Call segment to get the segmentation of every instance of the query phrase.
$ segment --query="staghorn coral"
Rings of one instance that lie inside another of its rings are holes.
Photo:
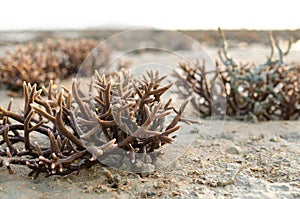
[[[13,51],[6,51],[5,55],[0,60],[0,82],[12,90],[21,90],[22,88],[23,81],[33,84],[36,83],[39,88],[43,85],[47,85],[52,80],[57,80],[69,77],[71,75],[76,73],[84,60],[95,47],[99,43],[95,40],[88,39],[72,40],[67,40],[61,39],[57,40],[49,39],[44,42],[35,44],[31,43],[16,46]],[[104,47],[97,47],[97,67],[100,65],[106,65],[109,61],[109,51]],[[94,69],[91,71],[80,71],[83,73],[92,74]]]
[[[9,173],[13,173],[12,164],[26,165],[31,169],[30,176],[37,178],[41,172],[47,177],[53,175],[66,175],[91,166],[113,155],[118,155],[120,164],[128,156],[133,166],[139,158],[141,162],[148,152],[154,157],[161,146],[165,144],[174,142],[174,137],[169,136],[180,128],[177,122],[192,122],[181,117],[188,101],[184,102],[178,110],[171,106],[171,98],[166,102],[162,101],[161,96],[173,85],[162,86],[162,82],[167,77],[162,77],[157,73],[150,71],[140,79],[134,78],[124,71],[108,76],[97,74],[90,85],[89,95],[85,95],[78,89],[79,83],[74,79],[71,90],[64,88],[57,90],[53,88],[52,81],[47,88],[36,90],[36,84],[24,83],[25,106],[22,113],[11,112],[11,100],[7,108],[0,107],[1,122],[0,127],[0,141],[1,151],[0,166],[4,166],[8,169]],[[41,136],[45,138],[43,142],[35,138]],[[172,118],[168,123],[166,117]]]
[[[217,70],[209,72],[205,70],[205,63],[201,65],[197,63],[194,67],[186,63],[179,63],[182,70],[182,74],[176,72],[176,76],[181,80],[187,80],[177,82],[178,88],[185,88],[179,90],[182,96],[194,95],[193,104],[199,111],[202,116],[207,116],[211,114],[212,94],[213,87],[222,87],[217,92],[217,96],[226,96],[226,114],[238,118],[247,116],[251,116],[259,120],[269,120],[284,119],[282,120],[298,119],[300,115],[300,93],[299,66],[292,64],[284,63],[284,57],[289,53],[292,43],[290,40],[287,50],[284,52],[279,44],[279,40],[274,38],[272,34],[269,34],[269,38],[271,49],[270,55],[265,63],[257,66],[253,64],[245,64],[239,63],[229,55],[226,39],[223,31],[219,28],[221,43],[219,51],[219,55],[222,65],[217,62]],[[216,73],[212,78],[208,78],[207,75],[212,72]],[[221,78],[221,82],[215,82],[217,76]],[[277,58],[275,56],[275,51],[279,52]]]
[[[174,71],[174,76],[179,80],[176,83],[179,95],[183,98],[187,98],[192,96],[191,101],[192,104],[199,113],[204,117],[210,116],[212,112],[211,108],[212,106],[212,98],[213,92],[212,88],[213,84],[212,84],[216,79],[217,76],[215,74],[209,82],[209,73],[215,73],[215,71],[206,71],[205,66],[205,61],[201,64],[197,61],[194,66],[194,67],[186,62],[180,62],[179,67],[182,71]]]

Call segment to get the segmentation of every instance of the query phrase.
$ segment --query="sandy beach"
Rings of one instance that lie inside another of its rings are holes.
[[[46,179],[42,174],[35,180],[28,176],[30,170],[25,166],[19,166],[13,165],[14,175],[9,175],[5,167],[0,167],[0,198],[41,198],[45,199],[52,198],[154,198],[284,198],[300,198],[300,121],[272,121],[255,123],[251,121],[213,120],[208,119],[201,119],[202,125],[189,127],[185,126],[181,129],[174,145],[167,146],[162,159],[166,160],[161,167],[153,172],[140,175],[98,165],[82,171],[78,177],[75,173],[65,176],[52,176]],[[128,54],[121,59],[131,61],[134,67],[140,67],[153,62],[173,66],[180,61],[179,57],[173,54],[159,54],[151,52],[141,56],[137,54]],[[269,47],[261,44],[253,44],[244,48],[240,47],[231,49],[231,55],[241,61],[251,60],[256,63],[261,63],[269,53]],[[0,106],[6,107],[10,98],[9,92],[1,87],[0,94]],[[206,46],[202,48],[212,60],[217,59],[217,47]],[[299,49],[294,49],[288,57],[288,61],[300,62],[299,57],[300,53]],[[13,104],[13,111],[20,111],[23,106],[23,99],[15,98]],[[183,51],[175,51],[190,60],[199,58],[197,54],[193,54]],[[68,88],[72,78],[61,82]],[[113,52],[113,55],[119,55],[121,52]],[[24,34],[25,39],[31,36]],[[168,154],[175,154],[169,157]],[[174,160],[167,164],[169,160]],[[175,153],[166,153],[170,151]]]
[[[49,178],[38,177],[35,181],[26,175],[30,171],[26,167],[14,166],[15,174],[9,175],[5,168],[1,168],[0,177],[0,192],[2,198],[100,198],[228,198],[296,198],[300,197],[300,122],[296,121],[265,122],[257,124],[233,121],[226,121],[219,136],[207,136],[210,121],[204,121],[198,132],[186,132],[190,136],[195,136],[194,140],[188,148],[179,148],[183,154],[173,163],[144,177],[135,174],[99,166],[95,166],[90,169],[82,171],[80,177],[74,174],[64,177],[53,176]],[[213,125],[222,126],[223,121],[213,121]],[[111,173],[114,179],[119,179],[112,182],[106,173]],[[180,147],[180,145],[175,145],[174,147]]]

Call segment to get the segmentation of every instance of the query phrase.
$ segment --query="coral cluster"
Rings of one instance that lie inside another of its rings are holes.
[[[0,60],[0,83],[6,85],[9,89],[16,90],[21,90],[22,88],[23,80],[31,84],[36,83],[40,87],[43,85],[48,85],[51,80],[57,80],[65,78],[77,72],[82,63],[92,50],[94,49],[98,42],[95,40],[90,39],[70,40],[58,39],[60,40],[49,39],[44,42],[33,44],[35,43],[30,43],[16,46],[14,50],[6,51],[4,55]],[[97,57],[100,65],[106,65],[109,61],[109,51],[104,47],[97,47]],[[83,71],[92,74],[94,70],[90,71]]]
[[[12,164],[27,165],[32,171],[28,174],[36,178],[41,173],[45,173],[46,177],[53,175],[65,175],[91,166],[113,155],[119,155],[118,162],[122,163],[125,157],[130,158],[130,163],[134,165],[138,161],[144,161],[145,156],[150,154],[154,160],[161,146],[173,142],[175,137],[170,135],[180,129],[179,122],[191,123],[182,117],[183,111],[189,101],[184,102],[178,110],[171,106],[171,98],[167,101],[162,101],[162,97],[173,84],[163,85],[166,77],[161,77],[158,72],[150,71],[141,78],[134,78],[128,73],[124,71],[107,76],[96,74],[90,84],[88,94],[84,94],[79,88],[79,82],[74,80],[71,89],[63,88],[54,90],[52,81],[48,87],[37,90],[36,84],[23,83],[25,100],[24,110],[20,113],[11,111],[11,101],[7,108],[0,107],[0,157],[0,166],[6,166],[9,173],[13,173]]]
[[[178,84],[182,96],[194,95],[193,104],[203,117],[211,115],[213,98],[222,97],[226,97],[226,114],[238,118],[250,116],[255,119],[262,120],[277,120],[275,119],[291,120],[298,119],[300,115],[300,69],[298,65],[286,63],[283,58],[289,53],[292,43],[290,40],[287,50],[283,51],[278,39],[274,39],[271,32],[269,36],[271,49],[271,53],[266,62],[260,65],[248,64],[239,63],[229,55],[226,39],[221,29],[220,32],[221,44],[219,52],[219,57],[222,64],[217,62],[217,71],[205,71],[205,63],[192,65],[187,63],[180,63],[180,67],[183,72],[175,75],[181,80]],[[216,73],[211,78],[207,78],[210,72]],[[274,57],[277,50],[278,56]],[[220,81],[215,81],[220,78]]]

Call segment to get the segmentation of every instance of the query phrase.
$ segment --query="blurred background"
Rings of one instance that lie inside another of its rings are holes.
[[[16,54],[12,55],[6,54],[6,50],[13,53],[16,49],[30,51],[26,46],[15,48],[19,44],[26,44],[31,43],[35,44],[42,43],[49,39],[56,39],[76,40],[84,38],[95,40],[86,45],[85,53],[80,52],[84,42],[67,44],[63,42],[56,44],[71,57],[72,49],[76,49],[78,53],[71,62],[79,55],[80,59],[75,61],[77,65],[82,61],[88,52],[95,46],[95,42],[108,39],[112,36],[127,30],[145,27],[151,27],[166,30],[174,30],[183,33],[198,42],[213,62],[218,59],[218,51],[220,44],[220,36],[218,32],[218,27],[223,29],[227,38],[231,55],[239,61],[260,64],[270,55],[269,32],[272,31],[274,36],[280,39],[280,45],[283,49],[287,48],[288,40],[292,37],[293,45],[286,61],[299,62],[300,40],[300,29],[298,20],[300,16],[299,8],[295,5],[295,1],[289,0],[272,2],[255,0],[249,1],[237,1],[233,0],[221,1],[216,0],[204,1],[194,1],[190,0],[182,1],[143,1],[133,0],[125,1],[69,0],[61,1],[57,0],[47,1],[30,0],[24,1],[13,0],[1,2],[0,23],[0,57],[11,57],[4,63],[13,63],[13,60],[24,60],[15,58]],[[154,44],[162,47],[168,46],[170,51],[176,51],[191,61],[203,58],[186,50],[192,46],[179,39],[162,31],[153,31],[146,34],[140,34],[137,40],[137,35],[133,35],[121,41],[117,40],[112,46],[110,59],[116,57],[124,49],[129,46],[134,45],[136,40],[145,41],[138,47],[146,47]],[[124,58],[125,65],[129,63],[136,65],[152,62],[156,60],[172,60],[176,66],[180,59],[165,53],[156,54],[150,53],[143,57],[139,52],[132,52]],[[53,48],[49,43],[44,48],[49,49]]]
[[[105,39],[112,35],[121,31],[144,26],[165,29],[180,30],[193,38],[198,40],[206,44],[215,46],[218,45],[218,35],[216,31],[218,27],[228,30],[227,35],[228,39],[243,42],[241,46],[250,43],[268,43],[268,38],[265,31],[273,30],[275,34],[284,38],[293,37],[296,42],[300,36],[298,19],[300,18],[300,14],[299,9],[292,0],[270,2],[257,0],[249,1],[238,1],[234,0],[220,1],[216,0],[204,1],[194,1],[190,0],[182,1],[161,1],[155,0],[146,2],[136,0],[124,1],[110,0],[112,1],[83,0],[73,1],[69,0],[61,1],[57,0],[47,1],[30,0],[26,1],[12,0],[1,2],[0,23],[0,45],[4,45],[29,41],[36,40],[36,41],[51,37],[65,37],[69,38],[88,37],[96,39]],[[298,43],[294,48],[300,48]]]
[[[186,30],[199,29],[216,29],[221,26],[224,29],[258,29],[262,30],[271,29],[298,29],[300,14],[299,9],[295,2],[291,0],[269,2],[257,0],[247,1],[228,0],[226,1],[213,0],[207,1],[194,1],[190,0],[182,1],[161,1],[157,0],[149,1],[141,1],[135,0],[123,1],[109,0],[111,1],[83,0],[73,1],[69,0],[61,1],[57,0],[47,1],[30,0],[24,1],[13,0],[1,2],[0,25],[0,30],[48,30],[59,29],[63,30],[70,29],[112,29],[129,28],[139,26],[149,26],[166,29],[182,29]]]

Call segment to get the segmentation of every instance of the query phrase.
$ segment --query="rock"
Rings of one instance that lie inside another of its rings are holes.
[[[153,187],[159,189],[164,188],[166,186],[163,182],[159,182],[155,184],[154,183]]]
[[[154,192],[147,192],[147,196],[151,197],[156,196],[156,193]]]
[[[274,135],[274,136],[271,137],[269,141],[274,142],[278,142],[279,141],[278,137]]]
[[[256,172],[260,171],[260,168],[257,166],[253,166],[255,167],[251,167],[250,169],[252,172]]]
[[[241,154],[242,151],[240,147],[236,146],[232,146],[228,148],[225,150],[225,151],[230,154]]]
[[[245,158],[245,159],[247,162],[251,162],[254,161],[254,155],[250,153],[251,154],[247,154]]]

